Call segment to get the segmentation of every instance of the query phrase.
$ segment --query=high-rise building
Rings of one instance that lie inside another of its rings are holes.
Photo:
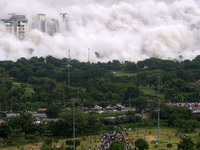
[[[1,22],[2,31],[4,34],[7,33],[15,34],[20,40],[23,40],[28,34],[28,20],[27,20],[25,15],[20,15],[12,14],[12,16],[8,19],[2,19],[0,20]]]
[[[50,19],[52,20],[47,20],[46,23],[46,33],[50,34],[48,35],[53,35],[58,32],[59,32],[59,21],[56,19]]]
[[[37,21],[36,19],[33,23],[32,21],[32,27],[33,29],[37,29],[43,32],[45,32],[46,23],[44,22],[46,22],[46,18],[45,14],[38,14],[37,18],[38,16]]]
[[[69,30],[68,21],[68,14],[66,13],[60,13],[61,19],[62,17],[62,22],[63,22],[67,30]]]
[[[68,21],[68,14],[66,13],[60,13],[61,18],[62,16],[62,21]]]
[[[32,23],[32,27],[33,29],[37,29],[41,31],[42,32],[46,33],[50,35],[54,35],[55,33],[59,32],[59,21],[55,19],[48,19],[47,21],[45,14],[38,14],[38,18],[33,22]]]

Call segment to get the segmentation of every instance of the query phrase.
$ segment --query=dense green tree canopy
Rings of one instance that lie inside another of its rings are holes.
[[[183,138],[182,141],[181,140],[178,144],[178,150],[193,150],[195,146],[195,144],[192,140],[191,138]]]
[[[45,112],[48,118],[57,118],[58,117],[60,112],[61,112],[61,109],[59,105],[54,104],[50,104],[47,108],[47,111]]]
[[[70,98],[79,97],[80,99],[77,105],[88,106],[93,107],[95,104],[105,106],[110,104],[114,105],[117,103],[122,103],[128,106],[129,104],[129,99],[134,99],[142,96],[147,97],[149,101],[157,99],[155,98],[155,94],[145,94],[141,92],[141,88],[151,88],[157,90],[158,80],[158,75],[161,78],[160,83],[161,87],[160,91],[164,98],[163,101],[180,102],[200,102],[200,95],[199,93],[200,85],[194,82],[199,81],[200,72],[198,68],[200,63],[199,56],[192,60],[177,61],[173,60],[163,60],[156,58],[150,58],[136,62],[127,61],[121,62],[118,60],[112,60],[108,62],[100,62],[94,63],[84,62],[80,62],[74,59],[70,60],[70,85],[71,87],[66,88],[68,84],[68,79],[69,71],[66,65],[69,63],[68,58],[59,59],[52,56],[48,56],[46,57],[33,57],[29,59],[23,58],[18,59],[16,62],[8,61],[0,61],[0,76],[5,78],[0,81],[0,106],[2,110],[10,110],[11,104],[11,88],[12,90],[13,110],[16,111],[27,108],[30,110],[31,108],[38,109],[34,103],[41,103],[41,107],[45,107],[52,103],[60,104],[63,107],[68,106]],[[77,91],[77,86],[80,91],[78,95]],[[13,81],[18,83],[13,86]],[[23,86],[19,85],[22,83],[26,85]],[[116,71],[116,75],[112,74]],[[12,77],[10,81],[8,77]],[[126,73],[123,75],[120,73]]]

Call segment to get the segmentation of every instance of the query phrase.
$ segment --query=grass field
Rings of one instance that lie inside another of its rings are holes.
[[[140,88],[145,94],[156,95],[157,97],[158,93],[153,90],[155,89],[149,88]],[[160,93],[160,99],[163,100],[164,100],[164,95],[165,97],[164,93]]]
[[[177,149],[177,143],[181,142],[180,141],[180,138],[174,135],[177,133],[177,128],[162,127],[160,130],[159,138],[160,143],[157,148],[157,146],[158,134],[158,129],[156,128],[150,128],[152,129],[146,128],[138,128],[134,133],[133,131],[129,132],[129,135],[125,137],[130,137],[134,138],[134,141],[139,138],[142,138],[148,141],[149,147],[150,150],[157,150],[161,149],[165,150],[166,146],[168,143],[168,142],[172,143],[173,147],[172,149]],[[85,141],[83,140],[81,141],[81,145],[85,146],[87,148],[92,146],[93,148],[97,145],[100,145],[100,141],[99,143],[94,143],[94,139],[91,137],[85,139]],[[194,141],[198,139],[200,139],[199,132],[200,134],[200,128],[193,133],[179,133],[179,135],[183,134],[184,135],[191,136]],[[133,141],[133,145],[131,142],[131,147],[134,148],[135,146]],[[151,131],[151,135],[149,135],[149,131]],[[96,136],[100,139],[101,139],[100,136]],[[147,135],[145,137],[145,133],[146,131]],[[90,145],[90,141],[92,141],[91,143]],[[169,138],[170,135],[170,140]],[[137,134],[138,132],[138,136]],[[79,148],[80,150],[80,147]]]
[[[134,73],[130,73],[123,71],[117,71],[116,74],[120,76],[136,76],[138,74]]]
[[[168,142],[172,143],[173,147],[172,149],[174,150],[177,149],[177,143],[180,142],[180,138],[179,137],[181,134],[189,136],[195,141],[199,139],[200,139],[200,129],[195,130],[195,132],[191,133],[181,133],[180,131],[178,136],[175,136],[175,135],[178,131],[177,132],[177,128],[170,128],[166,126],[161,126],[160,129],[159,140],[160,138],[160,143],[157,148],[158,131],[159,130],[155,127],[151,128],[139,128],[134,132],[135,131],[130,131],[127,137],[131,137],[134,138],[134,141],[139,138],[143,138],[148,141],[149,147],[150,145],[149,150],[165,150],[166,146],[168,143]],[[89,148],[87,147],[92,147],[94,148],[99,145],[101,145],[101,135],[96,135],[97,138],[95,142],[95,136],[87,136],[76,138],[80,140],[81,140],[81,144],[82,145],[78,147],[77,146],[77,150],[81,150],[81,146],[83,146],[87,149],[86,150]],[[35,144],[30,144],[16,147],[4,148],[4,150],[11,150],[30,149],[39,150],[39,144],[43,144],[41,143],[37,143]],[[55,144],[55,147],[61,145],[66,141],[64,140],[60,140],[58,145],[58,143]],[[134,148],[134,143],[130,142],[131,147]],[[149,130],[151,133],[151,135],[149,135]],[[146,131],[147,135],[145,137],[145,133]],[[123,133],[125,133],[124,130]],[[138,132],[138,136],[137,134]],[[169,137],[170,135],[170,139]]]

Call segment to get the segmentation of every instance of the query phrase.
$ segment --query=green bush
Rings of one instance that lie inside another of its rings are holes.
[[[136,140],[135,143],[135,147],[139,148],[139,150],[142,150],[150,148],[149,147],[149,146],[147,142],[147,141],[141,138],[140,138]]]
[[[123,150],[123,147],[121,143],[119,142],[121,141],[117,141],[117,140],[113,142],[110,144],[110,150]]]
[[[86,137],[84,135],[82,138],[83,141],[86,141]]]
[[[168,143],[166,147],[170,149],[174,146],[170,143]]]

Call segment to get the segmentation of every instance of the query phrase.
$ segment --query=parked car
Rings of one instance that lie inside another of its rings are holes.
[[[96,104],[94,108],[97,109],[102,109],[102,107],[97,105]]]
[[[113,110],[113,107],[109,106],[108,106],[104,109],[109,110]]]
[[[104,111],[100,111],[97,113],[104,113]]]

